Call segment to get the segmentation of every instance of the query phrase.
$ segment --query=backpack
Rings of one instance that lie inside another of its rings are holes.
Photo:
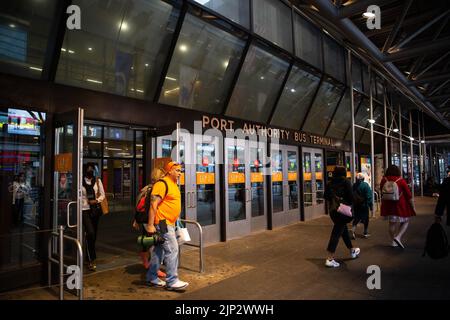
[[[364,196],[360,194],[359,189],[358,187],[354,187],[353,190],[353,206],[356,207],[360,208],[363,207],[366,201],[365,197]]]
[[[449,251],[448,240],[445,231],[440,223],[433,223],[429,229],[427,233],[426,242],[424,251],[423,255],[424,257],[427,253],[430,258],[435,259],[439,259],[443,258],[447,256]]]
[[[137,198],[137,200],[135,208],[135,219],[137,223],[148,223],[150,204],[150,197],[152,190],[152,185],[149,184],[142,189]],[[166,181],[162,179],[161,179],[154,183],[155,184],[160,181],[163,182],[166,188],[165,192],[164,197],[166,196],[168,191],[168,187]]]
[[[397,182],[402,178],[398,178],[397,180],[393,181],[391,181],[387,180],[383,186],[382,191],[382,200],[398,201],[399,200],[401,195],[399,189]]]

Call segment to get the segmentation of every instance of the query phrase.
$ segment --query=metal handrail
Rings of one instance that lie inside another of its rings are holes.
[[[187,224],[189,223],[194,225],[198,227],[199,233],[199,243],[198,245],[189,243],[184,243],[180,245],[179,256],[179,262],[181,259],[181,246],[183,245],[195,247],[199,248],[199,263],[200,271],[198,272],[202,273],[204,272],[203,253],[203,233],[201,225],[197,222],[192,220],[180,219],[181,222],[183,222]]]
[[[381,200],[378,192],[374,190],[373,192],[374,192],[375,203],[377,204],[377,211],[381,210],[380,209],[381,204]],[[372,216],[376,215],[374,214],[376,213],[372,213]]]
[[[67,268],[68,266],[64,264],[64,239],[66,239],[74,242],[77,248],[78,257],[82,265],[83,261],[83,252],[81,244],[77,239],[67,235],[64,235],[64,226],[60,225],[58,228],[58,232],[52,232],[48,242],[48,286],[51,287],[51,262],[55,263],[59,265],[59,296],[60,300],[64,300],[64,268]],[[58,237],[59,241],[59,260],[57,260],[52,257],[51,246],[51,242],[54,237]],[[83,300],[83,268],[81,265],[80,270],[80,279],[79,277],[80,285],[79,294],[78,296],[79,300]]]

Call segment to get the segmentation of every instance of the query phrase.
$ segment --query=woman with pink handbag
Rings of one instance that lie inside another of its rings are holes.
[[[351,256],[353,259],[357,258],[360,253],[360,248],[353,247],[347,226],[348,223],[352,221],[352,207],[353,195],[351,182],[346,177],[346,168],[341,166],[336,166],[333,172],[332,180],[327,184],[325,192],[325,198],[327,201],[328,211],[334,224],[330,237],[327,249],[328,255],[324,265],[331,268],[336,268],[341,265],[335,260],[334,255],[340,238],[342,238],[345,244],[350,251]]]

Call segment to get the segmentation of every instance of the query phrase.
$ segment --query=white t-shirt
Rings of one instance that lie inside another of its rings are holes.
[[[84,178],[84,180],[87,185],[91,185],[91,183],[94,183],[93,187],[96,199],[99,203],[103,201],[105,198],[105,194],[103,186],[101,179],[97,178],[98,179],[92,179]],[[88,210],[90,210],[90,206],[87,197],[87,192],[85,187],[83,185],[82,190],[82,209],[83,211]],[[98,188],[97,185],[97,180],[98,182]]]

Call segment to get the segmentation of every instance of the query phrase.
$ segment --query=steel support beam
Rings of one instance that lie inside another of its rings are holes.
[[[386,74],[393,81],[393,85],[414,103],[421,107],[432,117],[448,128],[450,128],[450,123],[439,114],[431,103],[427,102],[421,92],[414,87],[407,87],[407,80],[402,72],[392,63],[384,61],[385,55],[381,53],[379,49],[366,37],[362,31],[358,29],[350,19],[341,19],[337,8],[328,0],[304,0],[319,10],[320,14],[328,20],[330,25],[335,25],[348,40],[365,51],[371,59],[373,59],[376,63]]]
[[[404,6],[401,14],[396,21],[395,25],[388,37],[382,49],[383,53],[387,51],[391,46],[396,37],[399,30],[403,23],[407,13],[413,1],[414,0],[408,0],[406,4]]]
[[[388,3],[393,2],[395,1],[393,0],[360,0],[353,4],[346,6],[345,6],[339,10],[339,18],[341,19],[348,18],[357,14],[361,14],[365,12],[370,5],[374,5],[381,6]]]
[[[444,17],[450,12],[450,10],[448,10],[443,13],[429,22],[411,35],[402,41],[398,44],[393,47],[392,49],[399,49],[403,47],[404,45],[408,43],[421,33],[437,22]]]
[[[418,45],[402,49],[398,49],[398,50],[387,55],[381,60],[384,62],[388,62],[399,61],[411,58],[420,55],[424,53],[431,52],[435,53],[441,50],[450,49],[450,37],[445,38],[437,40],[432,42],[428,42],[422,43]]]
[[[415,85],[415,86],[427,83],[432,82],[449,79],[450,77],[450,73],[446,73],[442,74],[439,74],[431,76],[416,80],[410,81],[409,84],[411,86]]]
[[[432,96],[427,96],[426,99],[429,100],[438,100],[450,98],[450,94],[444,94],[440,95]],[[438,108],[437,111],[440,111]]]
[[[450,51],[443,55],[438,59],[436,60],[424,69],[419,73],[413,76],[412,73],[415,71],[411,70],[410,76],[415,79],[419,78],[429,70],[436,65],[446,58],[450,53]],[[420,57],[423,59],[424,57],[425,56]]]

